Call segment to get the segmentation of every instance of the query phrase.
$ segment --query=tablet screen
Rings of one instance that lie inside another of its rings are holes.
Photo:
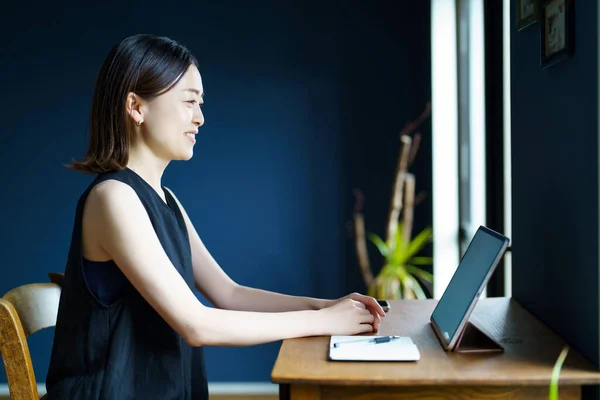
[[[472,239],[455,272],[433,313],[431,318],[437,326],[447,345],[452,342],[458,332],[462,322],[469,316],[471,306],[476,300],[502,256],[508,244],[509,239],[485,227],[480,227]]]

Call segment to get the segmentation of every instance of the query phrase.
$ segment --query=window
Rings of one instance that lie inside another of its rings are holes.
[[[432,184],[433,226],[434,298],[440,298],[452,277],[459,260],[458,237],[459,229],[458,208],[458,114],[456,8],[454,0],[431,0],[431,58],[432,80]]]
[[[470,241],[480,225],[485,225],[510,237],[510,35],[509,0],[497,3],[480,0],[431,0],[432,114],[433,168],[434,298],[441,297]],[[492,295],[510,296],[510,253],[508,253],[495,276]],[[488,127],[486,120],[493,121]]]

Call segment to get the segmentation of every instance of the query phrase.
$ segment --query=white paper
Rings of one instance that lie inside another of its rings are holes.
[[[329,359],[333,361],[416,361],[420,359],[420,352],[410,337],[403,337],[384,343],[366,343],[366,341],[380,336],[331,336],[329,348]],[[333,347],[334,343],[343,343],[345,342],[354,342],[337,347]],[[365,339],[365,343],[359,343],[354,341]]]

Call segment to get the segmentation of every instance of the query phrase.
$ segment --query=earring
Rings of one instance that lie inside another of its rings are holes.
[[[136,124],[136,126],[139,126],[137,127],[141,126],[142,122],[143,121],[137,121]]]

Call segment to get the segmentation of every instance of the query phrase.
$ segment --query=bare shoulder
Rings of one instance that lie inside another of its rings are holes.
[[[87,197],[82,218],[82,248],[83,256],[87,259],[95,261],[106,261],[113,258],[105,249],[102,244],[106,236],[111,234],[112,232],[107,231],[107,221],[118,219],[124,222],[130,222],[136,214],[139,215],[143,210],[143,206],[133,188],[122,182],[115,180],[108,180],[100,183],[93,187]]]
[[[96,185],[90,192],[88,196],[87,203],[99,206],[102,210],[108,206],[114,206],[118,204],[128,205],[132,203],[140,202],[135,190],[130,186],[120,181],[110,179],[102,182]],[[96,209],[98,207],[90,207]]]

